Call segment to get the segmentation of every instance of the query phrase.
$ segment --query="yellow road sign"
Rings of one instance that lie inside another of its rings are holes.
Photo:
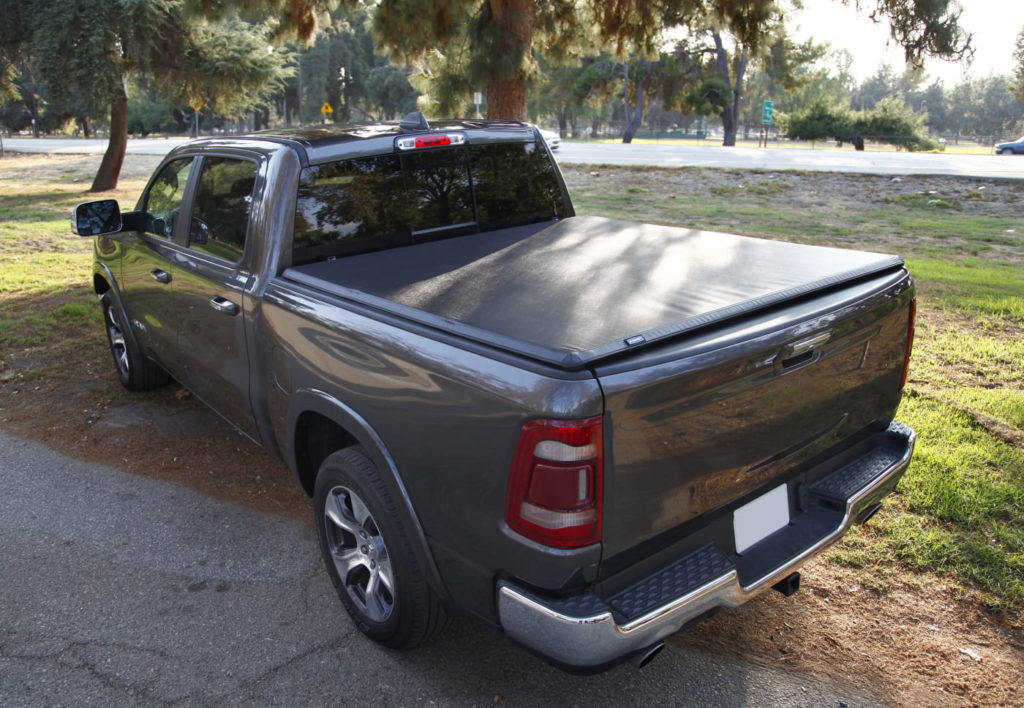
[[[329,102],[325,102],[321,108],[321,112],[325,114],[330,114],[334,112],[334,111]]]

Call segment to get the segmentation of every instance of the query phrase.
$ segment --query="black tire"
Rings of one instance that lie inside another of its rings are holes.
[[[335,452],[326,458],[319,470],[315,485],[314,508],[321,550],[326,567],[342,603],[358,628],[373,640],[392,648],[411,648],[426,640],[447,623],[447,617],[441,602],[424,578],[410,546],[408,533],[384,482],[374,464],[358,446]]]
[[[1004,148],[999,150],[997,154],[1002,155],[1013,154],[1013,150],[1009,148]]]
[[[168,374],[156,364],[139,352],[130,337],[126,335],[126,329],[121,320],[119,309],[113,295],[109,291],[100,296],[105,330],[119,380],[125,388],[135,391],[150,390],[166,384],[169,379]]]

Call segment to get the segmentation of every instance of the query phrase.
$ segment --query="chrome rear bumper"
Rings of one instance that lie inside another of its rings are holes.
[[[847,530],[893,489],[910,462],[916,438],[913,429],[895,421],[884,434],[891,443],[883,450],[875,450],[846,464],[810,487],[811,496],[843,510],[836,524],[783,563],[744,585],[732,559],[711,543],[623,592],[618,597],[626,600],[663,595],[665,587],[687,587],[686,591],[666,602],[662,602],[626,619],[616,608],[615,598],[603,599],[596,594],[588,593],[564,599],[546,599],[504,580],[498,584],[497,599],[501,624],[509,637],[561,666],[584,670],[600,670],[645,649],[716,607],[738,607],[789,575],[840,538]],[[771,544],[771,536],[762,543]]]

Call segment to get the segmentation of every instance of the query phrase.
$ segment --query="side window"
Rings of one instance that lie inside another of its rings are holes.
[[[151,185],[145,199],[144,211],[146,212],[145,231],[170,240],[173,236],[174,228],[177,219],[192,166],[193,158],[184,158],[172,161],[163,167]]]
[[[243,159],[220,157],[206,157],[203,162],[196,191],[189,237],[189,247],[207,254],[233,262],[241,260],[244,249],[257,170],[256,163]]]

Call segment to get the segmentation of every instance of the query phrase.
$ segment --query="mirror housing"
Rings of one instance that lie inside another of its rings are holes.
[[[73,210],[71,218],[71,229],[74,234],[85,237],[113,234],[122,231],[122,220],[118,201],[111,199],[80,203]]]

